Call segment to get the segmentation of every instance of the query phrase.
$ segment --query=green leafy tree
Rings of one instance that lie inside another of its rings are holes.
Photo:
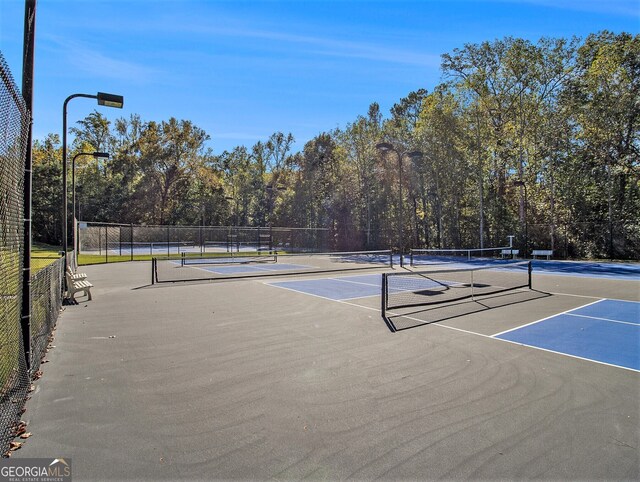
[[[175,224],[179,222],[178,211],[183,198],[188,191],[190,183],[200,162],[204,143],[209,137],[205,132],[189,121],[172,118],[167,122],[149,122],[143,130],[140,141],[140,165],[143,175],[134,196],[139,202],[148,206],[146,221],[158,224]]]
[[[583,180],[581,203],[574,208],[580,218],[587,218],[607,227],[599,230],[607,234],[595,242],[593,254],[615,257],[619,251],[625,251],[629,242],[636,251],[640,243],[637,233],[638,193],[638,174],[640,147],[639,126],[640,122],[640,36],[603,31],[589,36],[578,51],[577,73],[568,87],[564,100],[576,127],[575,135],[578,177]],[[616,226],[623,232],[616,236]]]
[[[33,163],[32,184],[32,234],[33,240],[54,245],[61,245],[62,191],[62,152],[60,140],[58,134],[50,134],[42,141],[34,141],[32,152]]]

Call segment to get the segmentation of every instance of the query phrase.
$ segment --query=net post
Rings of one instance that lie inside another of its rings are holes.
[[[184,267],[185,265],[185,257],[186,253],[184,252],[182,252],[180,253],[181,257],[181,267]]]
[[[381,313],[383,318],[386,318],[386,312],[387,298],[388,288],[387,290],[388,285],[387,274],[383,272],[382,276],[381,291]]]
[[[475,301],[475,292],[474,275],[474,271],[473,268],[470,272],[471,280],[471,297],[472,301]]]
[[[528,288],[531,289],[532,289],[532,261],[529,261],[527,266],[528,274]]]
[[[403,252],[401,247],[399,250],[400,267],[402,268],[404,267]]]
[[[156,272],[155,268],[156,262],[156,258],[152,258],[151,271],[151,284],[154,285],[155,283],[155,272]]]

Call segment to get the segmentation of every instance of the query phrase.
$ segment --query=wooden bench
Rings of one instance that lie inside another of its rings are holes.
[[[534,259],[538,256],[545,256],[548,261],[553,255],[553,250],[532,250],[532,256]]]
[[[515,258],[519,254],[519,250],[517,249],[503,249],[501,252],[501,257],[503,258],[506,256]]]
[[[93,285],[85,279],[79,279],[73,280],[71,272],[70,274],[69,269],[66,273],[67,290],[67,294],[66,298],[70,299],[71,301],[75,301],[75,297],[76,293],[84,293],[88,297],[88,301],[92,300],[91,289]]]

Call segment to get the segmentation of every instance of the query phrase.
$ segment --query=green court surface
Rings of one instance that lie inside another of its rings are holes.
[[[66,307],[59,320],[52,351],[24,416],[33,435],[13,457],[71,457],[76,480],[376,479],[393,480],[458,479],[637,480],[640,476],[640,377],[637,371],[527,344],[500,338],[525,326],[605,299],[640,301],[639,280],[560,276],[534,273],[532,289],[437,308],[416,306],[388,314],[397,330],[390,330],[380,311],[380,295],[372,288],[383,271],[396,272],[400,267],[353,273],[162,284],[151,285],[149,262],[82,267],[93,285],[93,301]]]

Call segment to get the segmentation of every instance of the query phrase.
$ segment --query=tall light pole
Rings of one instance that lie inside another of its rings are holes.
[[[528,218],[527,214],[528,208],[528,204],[527,187],[524,181],[520,180],[515,180],[511,183],[515,187],[520,187],[524,189],[524,209],[525,231],[525,251],[524,255],[528,257]]]
[[[67,182],[67,105],[72,99],[80,97],[84,98],[97,99],[98,105],[119,108],[123,107],[124,100],[123,96],[99,92],[95,95],[87,94],[73,94],[66,98],[63,104],[63,112],[62,161],[63,193],[62,240],[62,247],[65,258],[65,271],[68,265],[68,260],[66,254],[68,250],[68,242],[67,237],[68,223],[67,214],[68,204],[67,193],[68,189]]]
[[[404,239],[402,217],[403,219],[403,207],[402,184],[402,162],[403,156],[392,144],[385,142],[376,144],[376,149],[382,154],[392,151],[396,154],[398,161],[398,206],[397,211],[398,223],[398,240],[401,259],[404,249]],[[415,150],[405,153],[406,156],[415,161],[420,160],[423,156],[423,152]]]
[[[77,238],[77,229],[76,206],[76,194],[75,171],[75,165],[76,159],[82,156],[91,156],[95,158],[109,158],[109,153],[103,152],[82,152],[75,155],[72,160],[72,202],[73,242],[74,255],[76,260],[77,260],[78,243]]]

